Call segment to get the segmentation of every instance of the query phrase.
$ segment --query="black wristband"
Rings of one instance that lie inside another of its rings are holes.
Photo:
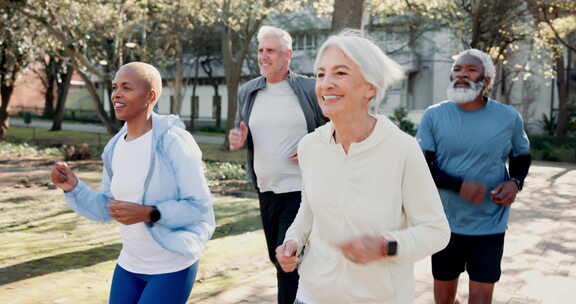
[[[151,221],[149,222],[154,223],[161,219],[161,214],[157,208],[156,206],[151,206],[152,210],[150,212],[150,216],[149,214],[150,220]]]

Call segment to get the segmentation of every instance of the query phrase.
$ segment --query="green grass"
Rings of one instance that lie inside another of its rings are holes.
[[[121,245],[116,223],[96,223],[80,217],[66,206],[61,190],[51,188],[49,177],[50,167],[55,160],[63,158],[58,149],[45,147],[63,144],[76,144],[87,143],[101,148],[111,136],[71,131],[51,132],[37,128],[33,135],[30,128],[10,128],[9,141],[0,141],[0,249],[0,303],[107,303],[111,277]],[[213,239],[208,243],[203,255],[193,294],[188,303],[200,303],[205,300],[209,300],[228,289],[272,275],[273,268],[268,261],[259,217],[258,204],[255,199],[216,195],[214,203],[217,226]],[[246,193],[254,190],[244,181],[245,172],[242,166],[246,158],[245,150],[230,152],[223,149],[221,145],[201,145],[211,187],[218,193]],[[69,162],[80,178],[97,189],[100,180],[101,162],[97,160]]]
[[[48,144],[55,144],[64,143],[77,144],[85,142],[93,144],[97,144],[99,140],[103,146],[111,137],[111,135],[90,133],[75,131],[71,130],[51,131],[47,129],[38,128],[10,127],[7,134],[7,139],[21,142],[25,142],[41,144],[47,143]]]
[[[61,146],[62,144],[75,145],[79,145],[83,143],[88,143],[92,149],[92,157],[97,159],[103,148],[107,142],[111,137],[110,135],[80,132],[68,130],[56,131],[50,131],[46,129],[17,127],[10,127],[8,130],[7,140],[11,142],[26,143],[30,145],[53,146]],[[220,161],[242,163],[246,161],[246,151],[242,150],[231,152],[224,149],[221,145],[207,144],[199,144],[203,154],[203,159],[211,161]]]
[[[198,144],[203,154],[203,159],[209,161],[220,161],[224,162],[245,163],[246,159],[246,149],[239,150],[235,151],[230,151],[223,149],[222,145],[206,144]]]
[[[216,132],[206,131],[196,130],[191,133],[195,134],[209,136],[224,136],[227,135],[223,132]]]

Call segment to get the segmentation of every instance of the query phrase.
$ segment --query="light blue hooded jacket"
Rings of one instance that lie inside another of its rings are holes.
[[[176,116],[159,115],[152,113],[152,149],[149,170],[146,176],[142,201],[144,205],[156,206],[161,214],[160,220],[152,224],[147,222],[148,229],[153,237],[163,248],[198,260],[206,243],[211,237],[215,228],[215,221],[212,203],[212,198],[204,175],[200,149],[190,133],[185,130],[182,121]],[[89,219],[102,222],[112,220],[106,207],[113,198],[110,188],[112,173],[112,158],[117,140],[128,132],[125,125],[106,145],[102,154],[103,168],[101,187],[99,193],[93,190],[83,182],[79,180],[77,186],[71,191],[65,193],[65,197],[68,204],[74,211]]]

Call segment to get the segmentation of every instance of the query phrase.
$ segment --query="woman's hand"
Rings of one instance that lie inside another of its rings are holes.
[[[150,222],[150,214],[152,210],[152,207],[124,201],[110,200],[110,203],[107,207],[109,211],[109,215],[117,221],[125,225],[129,225],[141,222]]]
[[[296,242],[292,240],[289,240],[276,248],[276,258],[281,267],[284,272],[290,272],[294,271],[297,267],[300,259],[296,255],[297,249],[298,247]]]
[[[77,179],[75,175],[70,168],[65,162],[57,162],[54,166],[51,172],[51,179],[53,184],[54,184],[59,188],[65,191],[72,191],[76,187],[77,183]]]
[[[386,257],[387,247],[388,240],[382,236],[374,236],[366,235],[360,237],[337,243],[333,245],[340,250],[346,259],[356,264],[366,264],[379,259]]]

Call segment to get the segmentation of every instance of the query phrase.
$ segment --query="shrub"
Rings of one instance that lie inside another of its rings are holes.
[[[231,162],[205,161],[206,173],[207,179],[212,181],[215,180],[240,179],[246,179],[246,171],[242,165],[237,163]]]
[[[556,161],[565,162],[576,162],[576,138],[572,137],[563,137],[541,136],[530,136],[532,158],[535,160]]]
[[[91,158],[91,150],[90,146],[86,143],[82,143],[78,148],[74,145],[63,145],[61,149],[65,160],[86,160]]]
[[[553,136],[555,132],[557,125],[557,116],[553,114],[549,117],[545,114],[542,114],[542,117],[537,123],[548,136]]]
[[[407,118],[408,114],[408,112],[406,108],[402,107],[397,107],[394,111],[393,115],[389,116],[392,122],[393,122],[403,131],[413,136],[415,136],[417,131],[416,125],[411,121]]]
[[[27,143],[14,143],[2,141],[0,143],[0,157],[3,158],[12,157],[10,158],[19,157],[26,157],[49,156],[59,155],[59,150],[56,148],[50,148],[42,147],[31,145]]]

